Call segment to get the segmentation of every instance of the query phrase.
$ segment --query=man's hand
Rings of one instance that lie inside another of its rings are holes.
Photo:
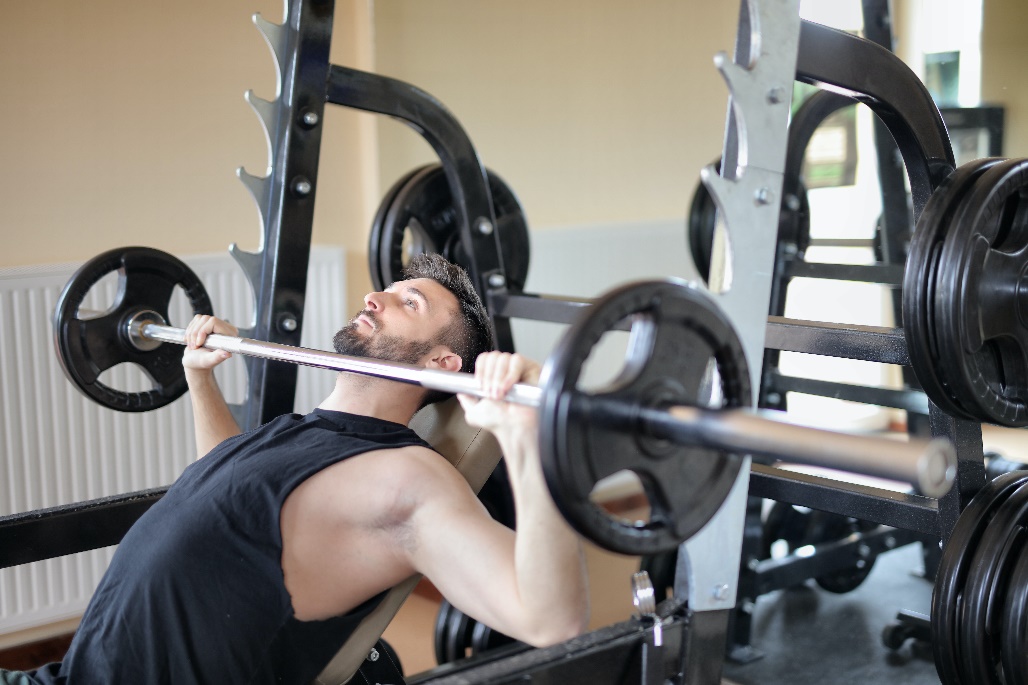
[[[537,385],[541,367],[534,361],[515,353],[487,352],[477,357],[475,375],[479,386],[489,399],[480,399],[459,393],[458,398],[465,412],[465,420],[471,425],[484,428],[494,433],[510,430],[538,430],[538,409],[508,403],[501,400],[515,383]]]
[[[182,362],[189,387],[193,411],[198,459],[203,456],[223,440],[239,433],[240,429],[232,415],[214,376],[213,369],[231,356],[229,352],[221,350],[209,350],[202,347],[209,334],[237,336],[239,331],[235,326],[209,315],[196,315],[184,330],[186,347]]]
[[[209,350],[202,347],[208,335],[212,333],[231,336],[238,336],[238,329],[230,323],[209,315],[195,315],[185,330],[186,351],[183,356],[182,365],[188,371],[209,371],[230,357],[231,353],[221,350]]]

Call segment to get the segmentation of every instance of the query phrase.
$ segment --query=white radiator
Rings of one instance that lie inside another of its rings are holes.
[[[191,409],[187,395],[160,410],[132,415],[104,408],[88,399],[67,380],[56,358],[52,341],[51,317],[58,295],[78,265],[46,266],[0,269],[0,417],[0,516],[166,485],[194,458]],[[81,615],[114,550],[107,548],[0,570],[0,636]],[[332,336],[346,318],[343,250],[314,246],[311,253],[302,345],[330,350]],[[201,277],[218,315],[247,326],[251,320],[253,305],[249,285],[238,266],[228,255],[182,258]],[[334,373],[300,366],[295,410],[308,412],[331,391]],[[245,372],[242,359],[232,359],[217,372],[229,402],[241,402],[245,396]],[[128,365],[109,370],[101,379],[113,387],[126,390],[144,389],[142,373]],[[184,327],[190,316],[180,292],[173,299],[170,325]],[[92,290],[114,300],[113,276],[103,280]],[[99,310],[106,308],[99,298],[88,307]]]

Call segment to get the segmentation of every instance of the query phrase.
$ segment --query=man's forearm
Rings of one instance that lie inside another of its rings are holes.
[[[187,369],[186,374],[193,411],[197,457],[202,457],[222,441],[241,432],[216,381],[212,371],[200,371]]]
[[[519,597],[527,614],[539,618],[539,634],[542,642],[551,643],[570,638],[586,629],[589,613],[587,572],[581,542],[554,505],[545,482],[538,456],[537,440],[531,432],[499,436],[508,465],[517,514],[517,533],[515,545],[515,563]]]

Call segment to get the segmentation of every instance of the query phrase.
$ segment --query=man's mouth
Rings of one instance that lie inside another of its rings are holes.
[[[355,319],[357,323],[366,325],[373,330],[377,327],[377,323],[374,319],[373,315],[368,312],[361,312]]]

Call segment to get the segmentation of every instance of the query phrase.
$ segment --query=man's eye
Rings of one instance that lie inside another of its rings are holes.
[[[417,305],[415,300],[409,298],[405,300],[405,304],[413,309],[417,309]]]

